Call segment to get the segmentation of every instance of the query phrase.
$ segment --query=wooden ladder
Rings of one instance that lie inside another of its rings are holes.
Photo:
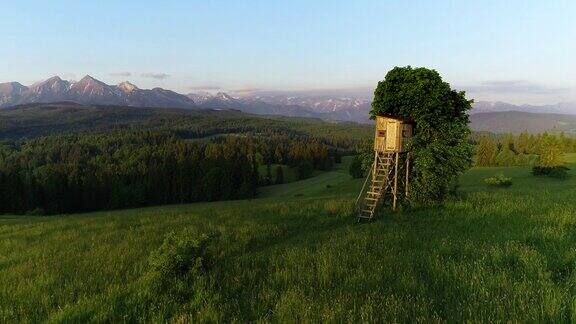
[[[392,166],[394,163],[394,154],[385,153],[377,151],[372,169],[365,182],[357,201],[358,211],[358,222],[365,220],[372,220],[383,197],[386,191],[391,185],[391,174],[393,170]],[[366,188],[369,181],[370,185]]]

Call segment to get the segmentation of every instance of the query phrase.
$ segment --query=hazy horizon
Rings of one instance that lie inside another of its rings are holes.
[[[480,101],[501,101],[517,104],[547,104],[576,101],[576,81],[572,74],[576,69],[573,58],[576,54],[576,24],[572,18],[576,4],[569,1],[538,2],[532,1],[457,3],[446,1],[431,3],[422,1],[413,3],[364,1],[332,1],[273,3],[262,1],[233,1],[222,3],[191,3],[183,1],[160,3],[142,1],[104,2],[95,3],[64,1],[45,3],[18,1],[4,4],[0,27],[9,31],[0,52],[0,82],[18,81],[26,86],[58,74],[63,79],[77,80],[88,74],[109,84],[129,81],[142,88],[160,87],[186,94],[205,90],[238,93],[260,92],[310,93],[314,92],[355,94],[359,97],[369,95],[388,70],[396,66],[423,66],[435,69],[455,88],[467,91],[468,97]]]

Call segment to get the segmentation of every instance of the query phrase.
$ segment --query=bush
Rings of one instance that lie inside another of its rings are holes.
[[[150,286],[156,293],[160,294],[164,293],[177,298],[186,298],[194,293],[194,288],[203,283],[204,277],[207,271],[210,258],[208,255],[209,236],[204,234],[200,235],[186,231],[179,235],[172,232],[167,235],[159,249],[152,253],[149,260],[150,268],[148,275],[148,282]]]
[[[568,176],[567,171],[571,170],[570,169],[564,166],[534,166],[532,169],[532,174],[536,176],[546,176],[559,179],[564,179]]]
[[[498,174],[498,175],[484,179],[484,181],[487,185],[497,187],[510,187],[512,184],[512,178],[508,177],[506,177],[502,174]]]

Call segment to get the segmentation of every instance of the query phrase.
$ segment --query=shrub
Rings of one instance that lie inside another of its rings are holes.
[[[165,293],[178,298],[185,298],[194,293],[194,288],[201,284],[207,271],[209,263],[208,249],[210,236],[204,234],[200,235],[186,231],[179,235],[172,232],[167,235],[159,249],[152,253],[149,260],[150,268],[147,275],[150,287],[157,293]]]
[[[567,173],[570,169],[564,166],[534,166],[532,169],[532,174],[536,176],[546,176],[555,178],[560,179],[564,179],[566,178],[568,174]]]
[[[512,178],[508,177],[506,177],[502,174],[498,174],[498,175],[484,179],[484,181],[487,185],[497,187],[508,187],[512,185]]]

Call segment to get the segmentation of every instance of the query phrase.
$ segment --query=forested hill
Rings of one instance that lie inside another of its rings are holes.
[[[107,106],[88,106],[66,102],[50,104],[33,104],[14,107],[0,110],[0,140],[20,140],[56,134],[83,132],[106,132],[120,129],[149,130],[171,130],[183,138],[200,138],[224,134],[263,134],[272,132],[277,134],[314,136],[339,146],[349,146],[354,142],[371,138],[373,130],[371,125],[367,125],[348,122],[330,122],[317,119],[274,116],[255,116],[235,110],[195,110]]]
[[[250,115],[232,110],[218,110],[196,111],[172,109],[134,108],[111,106],[84,106],[71,103],[23,105],[0,111],[0,213],[19,213],[52,214],[177,203],[234,199],[254,197],[257,187],[271,184],[273,171],[276,184],[282,182],[284,170],[295,172],[300,180],[310,177],[315,170],[329,170],[345,155],[354,153],[363,141],[371,138],[373,130],[370,126],[351,123],[333,123],[312,119]]]

